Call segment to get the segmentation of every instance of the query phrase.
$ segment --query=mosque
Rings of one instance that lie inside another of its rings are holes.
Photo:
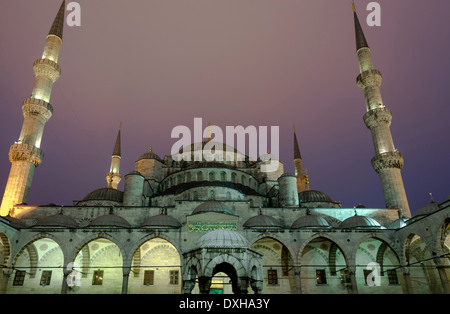
[[[364,95],[367,109],[363,120],[371,133],[375,152],[371,164],[381,180],[386,208],[345,208],[325,193],[311,189],[294,129],[293,136],[295,174],[284,173],[281,162],[276,172],[265,172],[260,169],[266,161],[262,159],[253,160],[234,148],[215,143],[216,153],[236,157],[226,161],[188,161],[147,151],[137,158],[134,171],[122,176],[120,172],[121,150],[121,128],[117,135],[105,184],[69,206],[27,204],[35,168],[42,162],[43,153],[40,147],[45,123],[51,118],[53,111],[50,101],[52,87],[61,74],[58,58],[63,36],[65,5],[64,0],[49,31],[42,57],[34,62],[35,83],[31,96],[22,102],[24,121],[19,140],[11,146],[9,153],[11,168],[1,205],[0,218],[0,292],[6,294],[310,294],[445,294],[449,294],[450,198],[441,203],[431,202],[411,214],[401,174],[404,160],[402,154],[396,150],[390,130],[392,114],[384,103],[380,92],[381,74],[374,66],[370,50],[354,7],[357,61],[361,69],[356,81]],[[214,139],[209,138],[204,142],[192,144],[179,154],[194,154]],[[123,192],[117,188],[122,178],[125,182]]]

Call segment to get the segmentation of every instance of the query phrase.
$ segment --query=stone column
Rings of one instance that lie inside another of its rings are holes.
[[[450,290],[449,283],[446,272],[446,268],[445,267],[441,265],[442,266],[437,266],[437,268],[441,282],[443,289],[444,293],[446,294],[450,294]]]
[[[67,294],[68,286],[67,280],[69,275],[71,274],[72,270],[63,269],[63,277],[61,290],[61,294]]]
[[[409,294],[413,294],[413,288],[411,280],[410,271],[409,267],[404,267],[403,270],[403,274],[405,282],[406,288],[406,292]]]
[[[356,276],[356,266],[351,266],[348,268],[351,285],[349,292],[352,294],[358,294],[358,290]]]
[[[298,294],[302,294],[301,279],[301,268],[300,266],[296,266],[295,268],[294,266],[294,275],[295,279],[296,293]]]
[[[211,277],[200,277],[198,278],[199,282],[199,286],[200,294],[209,294],[210,290],[211,282]]]
[[[128,292],[128,284],[130,269],[132,268],[128,267],[124,267],[123,270],[123,275],[122,290],[121,294],[127,294]]]
[[[195,280],[184,280],[183,283],[183,293],[186,294],[191,294],[192,291],[195,286]]]
[[[246,277],[241,277],[237,279],[237,291],[234,293],[243,294],[248,294],[248,289],[249,279]]]
[[[3,277],[0,283],[0,294],[6,294],[7,286],[7,285],[12,273],[12,269],[3,269]]]

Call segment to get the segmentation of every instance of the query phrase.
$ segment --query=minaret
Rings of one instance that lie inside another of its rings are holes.
[[[298,194],[306,189],[306,177],[303,171],[302,162],[302,157],[300,151],[296,134],[295,129],[295,125],[294,128],[294,159],[295,175],[297,179],[297,188]]]
[[[60,76],[61,72],[60,66],[57,64],[63,36],[63,29],[65,13],[65,1],[63,1],[47,37],[45,46],[42,58],[35,61],[33,67],[35,78],[35,84],[30,98],[23,100],[22,109],[24,120],[20,136],[17,142],[10,147],[9,154],[9,159],[12,164],[0,210],[0,215],[5,216],[9,213],[13,216],[19,214],[11,211],[14,205],[18,204],[27,203],[35,168],[42,162],[43,156],[43,152],[40,148],[45,123],[51,118],[53,109],[49,102],[53,85]]]
[[[380,175],[386,206],[388,209],[402,209],[406,217],[411,217],[410,210],[401,174],[404,161],[402,154],[395,149],[390,129],[392,117],[391,112],[385,105],[381,96],[380,89],[382,78],[380,71],[375,69],[373,63],[370,49],[360,24],[355,8],[354,3],[353,6],[356,40],[356,52],[359,63],[360,73],[357,79],[357,85],[364,93],[367,111],[364,117],[365,124],[371,132],[376,155],[371,160],[374,170]]]
[[[112,159],[111,163],[110,172],[106,175],[106,179],[108,184],[108,188],[118,189],[117,188],[118,185],[121,180],[121,176],[119,173],[120,164],[121,156],[121,123],[119,129],[117,136],[114,148],[112,155]]]

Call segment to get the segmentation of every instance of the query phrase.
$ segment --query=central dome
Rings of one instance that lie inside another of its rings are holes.
[[[89,194],[84,197],[83,201],[91,201],[95,200],[106,201],[111,201],[121,203],[123,199],[123,192],[119,190],[111,188],[99,188],[89,193]]]
[[[324,193],[319,191],[313,190],[306,190],[299,193],[299,202],[303,203],[308,202],[327,202],[332,203],[334,202],[331,197]]]
[[[225,230],[219,229],[221,230],[215,230],[208,233],[202,236],[197,242],[196,247],[199,248],[250,248],[250,244],[249,241],[237,232],[230,230]]]

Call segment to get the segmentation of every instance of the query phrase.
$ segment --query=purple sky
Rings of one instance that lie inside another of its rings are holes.
[[[105,186],[118,125],[122,121],[122,152],[121,175],[131,172],[137,157],[151,148],[161,157],[168,155],[176,139],[170,139],[171,130],[179,124],[193,128],[194,117],[202,117],[205,127],[210,122],[224,129],[228,125],[280,126],[280,157],[286,172],[293,172],[293,123],[296,128],[304,165],[308,169],[312,188],[325,192],[345,207],[352,207],[361,203],[373,208],[385,206],[379,178],[370,165],[374,152],[371,136],[362,119],[365,112],[364,96],[355,83],[358,73],[351,1],[253,0],[80,0],[82,27],[65,27],[64,40],[59,62],[63,74],[54,86],[51,101],[55,113],[46,125],[41,147],[45,154],[43,163],[37,168],[28,204],[55,204],[70,205],[94,189]],[[380,1],[382,12],[382,27],[369,27],[364,23],[368,12],[364,9],[369,1],[357,0],[356,4],[376,67],[383,73],[382,96],[393,115],[392,133],[395,145],[405,158],[403,177],[412,212],[430,201],[428,193],[432,192],[435,200],[442,203],[449,194],[450,127],[449,118],[450,28],[448,22],[449,0],[412,0]],[[60,5],[60,0],[17,0],[0,2],[0,188],[2,195],[9,172],[8,148],[19,136],[23,120],[21,104],[31,93],[34,82],[32,63],[42,55],[46,35]],[[124,179],[118,186],[123,189]]]

